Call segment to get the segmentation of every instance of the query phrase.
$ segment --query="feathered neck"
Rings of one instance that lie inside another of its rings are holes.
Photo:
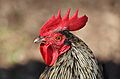
[[[102,79],[101,69],[100,71],[98,64],[98,63],[95,58],[92,52],[84,42],[80,39],[77,41],[73,41],[71,44],[71,49],[65,53],[60,56],[59,57],[54,65],[50,67],[46,67],[46,69],[40,77],[40,79]]]

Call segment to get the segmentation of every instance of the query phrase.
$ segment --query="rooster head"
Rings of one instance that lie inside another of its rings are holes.
[[[79,18],[78,15],[78,10],[76,10],[75,14],[70,18],[69,19],[70,10],[69,8],[66,14],[63,18],[61,17],[60,10],[58,10],[58,14],[56,18],[54,15],[44,24],[40,30],[39,38],[38,36],[34,41],[36,43],[40,42],[40,51],[42,56],[44,60],[47,65],[52,66],[54,64],[58,57],[59,56],[69,50],[71,46],[70,44],[71,43],[67,41],[68,39],[67,35],[66,37],[67,32],[71,31],[75,31],[80,29],[85,26],[86,22],[87,22],[88,18],[86,15],[82,16]]]

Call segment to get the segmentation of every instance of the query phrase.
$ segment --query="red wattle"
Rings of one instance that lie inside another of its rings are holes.
[[[40,47],[40,51],[42,56],[44,60],[47,65],[52,66],[57,59],[58,57],[58,51],[54,50],[54,48],[49,44],[41,44]]]

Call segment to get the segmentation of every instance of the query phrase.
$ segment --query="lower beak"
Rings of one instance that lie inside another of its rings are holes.
[[[38,44],[36,43],[43,43],[41,42],[45,39],[44,38],[39,36],[35,38],[34,43]]]

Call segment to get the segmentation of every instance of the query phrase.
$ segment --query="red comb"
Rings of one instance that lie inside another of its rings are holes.
[[[44,36],[48,35],[57,30],[59,31],[60,30],[64,30],[75,31],[80,29],[85,26],[86,22],[87,22],[88,18],[86,15],[82,16],[79,18],[78,15],[78,10],[76,10],[75,14],[70,18],[69,19],[70,10],[69,8],[66,14],[63,18],[61,18],[61,14],[59,13],[62,11],[58,10],[58,14],[56,18],[54,15],[44,24],[40,30],[40,36]]]

